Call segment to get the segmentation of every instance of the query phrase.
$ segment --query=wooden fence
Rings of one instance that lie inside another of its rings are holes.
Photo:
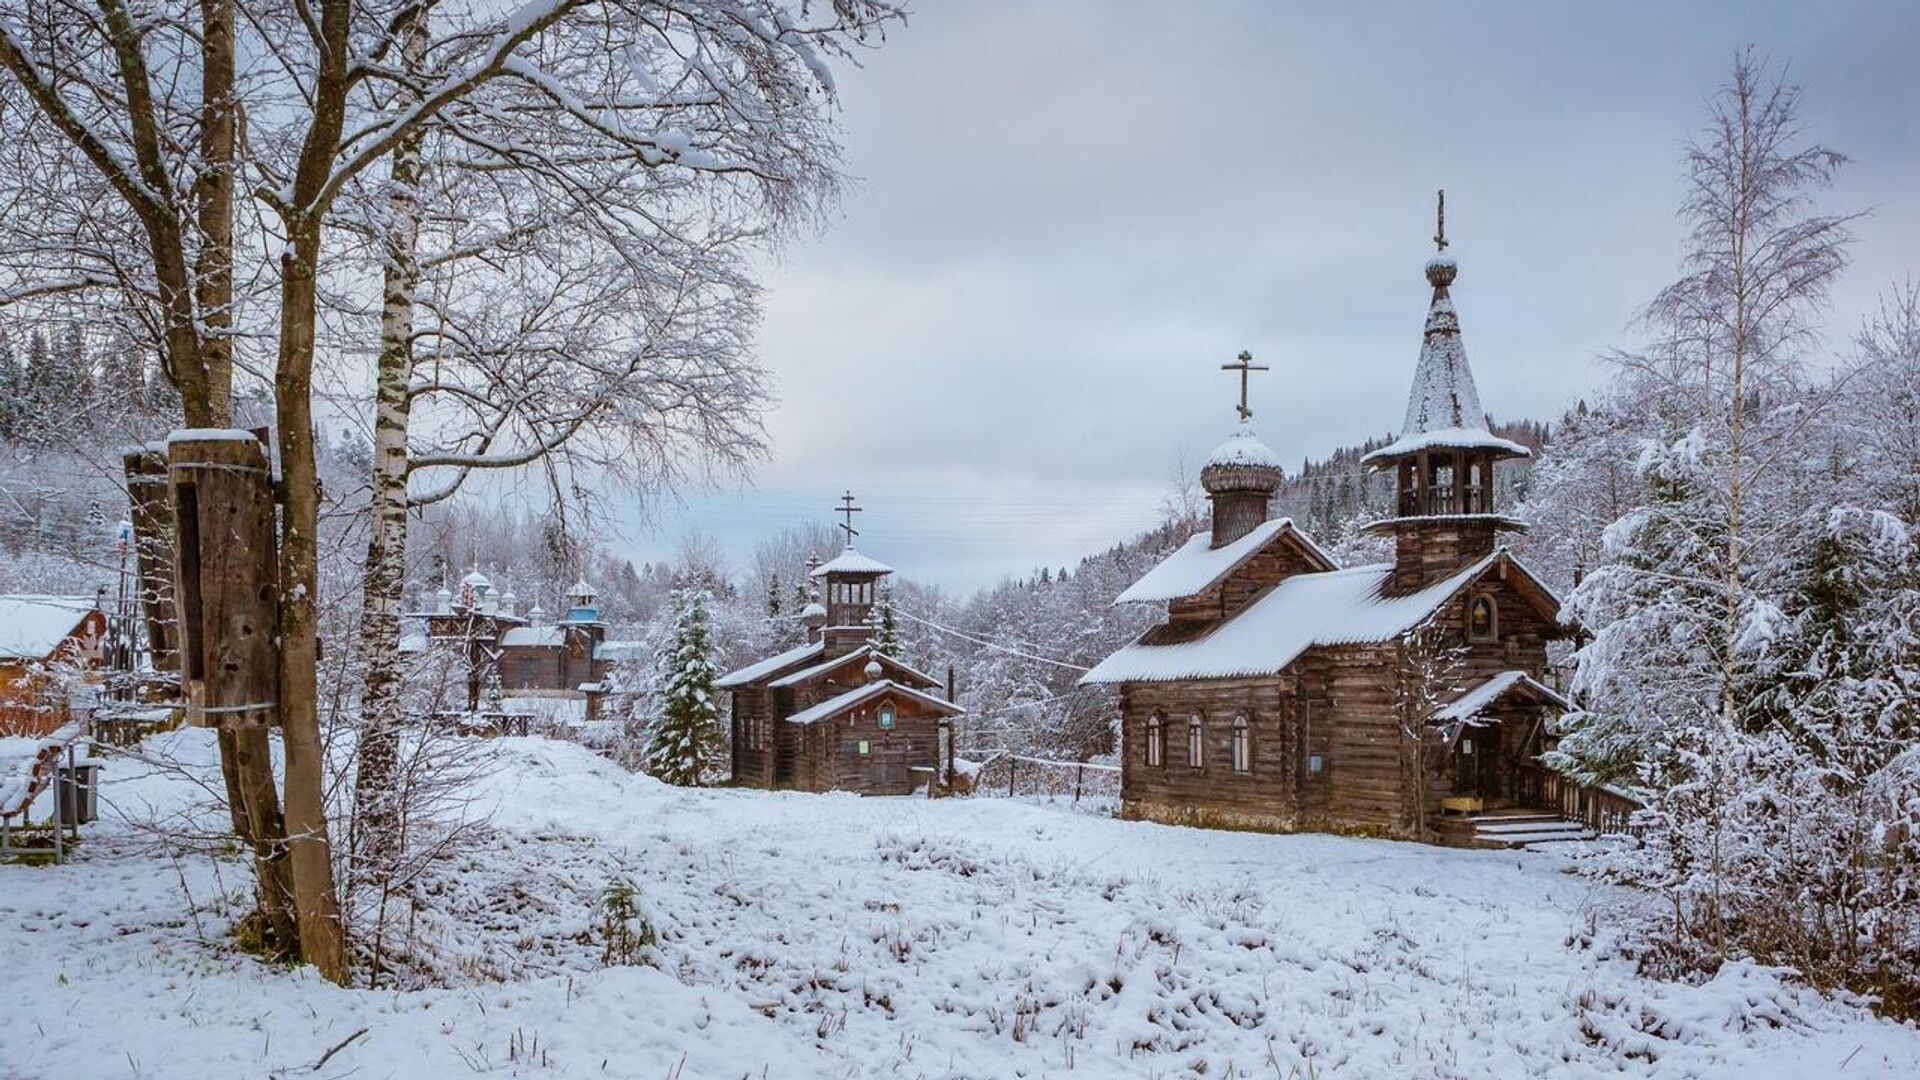
[[[1645,807],[1641,802],[1626,794],[1613,789],[1582,784],[1553,770],[1539,765],[1527,764],[1519,767],[1516,775],[1518,801],[1525,807],[1557,813],[1567,819],[1581,822],[1598,833],[1639,835],[1640,829],[1632,821],[1634,814]]]
[[[1007,753],[1002,753],[988,760],[974,778],[973,794],[1007,797],[1032,796],[1052,799],[1068,798],[1077,803],[1083,798],[1118,798],[1120,791],[1120,768],[1116,765],[1064,761]]]

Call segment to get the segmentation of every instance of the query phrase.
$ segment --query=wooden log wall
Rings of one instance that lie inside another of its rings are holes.
[[[180,634],[180,665],[189,721],[197,725],[240,728],[269,726],[277,722],[278,663],[275,650],[278,633],[278,598],[273,490],[266,449],[251,435],[212,433],[203,438],[174,438],[168,445],[170,502],[177,530],[173,563]]]

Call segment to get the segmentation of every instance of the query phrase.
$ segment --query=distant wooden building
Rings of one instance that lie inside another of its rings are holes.
[[[538,603],[522,615],[513,592],[497,592],[492,580],[475,568],[462,579],[458,595],[443,586],[436,594],[433,609],[407,615],[421,629],[406,641],[407,650],[447,649],[464,659],[467,710],[480,710],[495,678],[502,695],[510,699],[551,698],[537,711],[544,716],[576,715],[579,719],[594,719],[608,690],[607,679],[612,663],[633,658],[638,649],[632,642],[608,641],[595,590],[583,580],[568,590],[566,611],[557,619],[550,619]]]
[[[1175,823],[1276,830],[1322,830],[1477,842],[1507,834],[1524,839],[1569,834],[1552,816],[1517,812],[1544,797],[1538,755],[1550,720],[1569,705],[1548,683],[1547,642],[1563,633],[1557,598],[1496,539],[1523,525],[1494,506],[1493,472],[1500,460],[1528,456],[1527,448],[1491,433],[1466,358],[1450,290],[1458,268],[1443,250],[1425,267],[1432,295],[1402,434],[1364,462],[1397,477],[1397,516],[1373,526],[1393,537],[1396,556],[1387,564],[1342,568],[1287,520],[1268,520],[1268,502],[1282,480],[1280,462],[1248,426],[1242,356],[1242,425],[1210,457],[1200,476],[1213,506],[1212,531],[1196,536],[1124,592],[1119,601],[1165,603],[1167,620],[1096,666],[1083,681],[1119,687],[1123,744],[1122,797],[1124,815]],[[1487,814],[1513,807],[1503,827]]]
[[[108,622],[95,597],[15,594],[0,596],[0,736],[13,735],[42,736],[51,732],[67,720],[67,689],[74,680],[95,681],[102,667]]]
[[[825,604],[817,599],[803,611],[807,642],[721,677],[715,686],[731,692],[731,752],[734,782],[749,786],[819,792],[841,790],[877,795],[907,794],[936,780],[940,764],[943,724],[964,711],[937,695],[937,680],[874,648],[875,608],[879,583],[892,569],[858,552],[850,542],[840,555],[811,571],[811,578],[824,589]]]

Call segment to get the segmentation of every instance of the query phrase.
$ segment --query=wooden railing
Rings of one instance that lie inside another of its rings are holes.
[[[1641,802],[1616,790],[1583,784],[1536,763],[1519,765],[1516,770],[1516,797],[1523,807],[1556,813],[1567,819],[1577,821],[1602,834],[1638,834],[1639,830],[1632,822],[1633,815],[1644,807]]]
[[[1083,796],[1117,798],[1119,794],[1120,768],[1115,765],[1045,759],[1031,756],[1002,753],[988,760],[975,777],[973,794],[1009,797],[1017,795],[1041,797],[1049,799],[1069,798],[1078,803]]]

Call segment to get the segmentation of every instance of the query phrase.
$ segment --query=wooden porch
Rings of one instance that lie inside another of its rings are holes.
[[[1545,843],[1590,839],[1605,835],[1633,835],[1638,832],[1630,819],[1643,805],[1629,796],[1607,788],[1583,785],[1530,759],[1516,763],[1511,771],[1511,797],[1494,800],[1469,797],[1444,800],[1442,813],[1434,825],[1440,843],[1452,847],[1510,849]]]

